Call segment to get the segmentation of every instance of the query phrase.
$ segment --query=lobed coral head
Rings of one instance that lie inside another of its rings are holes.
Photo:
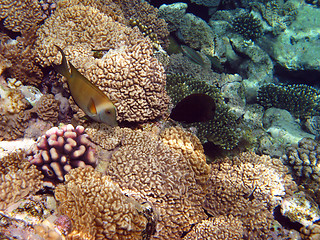
[[[94,166],[96,165],[96,160],[94,155],[95,151],[92,143],[84,132],[84,127],[78,125],[75,129],[70,123],[69,125],[65,125],[60,128],[54,127],[48,130],[45,135],[39,138],[37,144],[37,148],[33,156],[29,156],[29,161],[37,166],[45,176],[46,181],[53,184],[64,181],[64,177],[71,169],[79,167],[85,168],[89,165]]]

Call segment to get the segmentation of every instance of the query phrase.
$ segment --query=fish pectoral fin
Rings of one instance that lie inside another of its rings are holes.
[[[94,102],[92,98],[90,98],[87,108],[89,112],[90,113],[94,115],[98,114],[97,113],[96,107]]]

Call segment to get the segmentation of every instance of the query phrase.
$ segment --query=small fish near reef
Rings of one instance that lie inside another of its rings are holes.
[[[85,77],[69,62],[71,73],[69,72],[68,65],[65,55],[61,48],[55,45],[62,55],[62,61],[60,65],[53,65],[55,70],[66,78],[72,96],[77,105],[86,113],[89,117],[98,122],[105,123],[113,127],[117,126],[116,117],[116,109],[111,101],[98,87],[93,84]]]
[[[216,107],[215,100],[207,94],[203,94],[199,93],[200,94],[192,94],[182,99],[172,110],[170,117],[173,120],[185,123],[204,122],[208,121],[213,119],[215,113]]]
[[[200,54],[195,50],[185,45],[181,45],[181,48],[184,54],[193,62],[203,67],[205,66],[205,64]]]

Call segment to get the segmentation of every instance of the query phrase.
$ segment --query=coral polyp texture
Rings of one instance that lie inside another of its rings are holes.
[[[309,138],[304,138],[299,142],[297,147],[293,146],[288,148],[286,154],[283,158],[292,168],[294,173],[298,178],[305,179],[310,179],[320,184],[320,146],[319,142]]]
[[[230,239],[243,239],[243,228],[241,220],[231,215],[225,216],[222,215],[217,217],[213,217],[203,221],[195,225],[191,231],[182,239],[185,240],[204,240],[209,239],[213,240]]]
[[[262,86],[259,90],[257,98],[259,104],[266,108],[275,107],[284,109],[288,111],[297,118],[304,118],[319,115],[320,109],[320,91],[310,86],[302,84],[286,85],[282,85],[269,84]]]
[[[92,143],[84,132],[84,127],[78,125],[75,129],[70,123],[69,125],[65,125],[60,128],[54,127],[48,130],[45,135],[39,138],[37,144],[37,148],[32,156],[29,157],[29,162],[37,166],[39,170],[43,173],[45,177],[44,181],[48,183],[55,184],[64,181],[64,177],[71,169],[79,167],[96,166],[96,160],[94,154],[95,151]]]
[[[125,189],[129,195],[134,197],[138,196],[137,200],[150,202],[154,209],[158,214],[158,221],[154,237],[157,239],[171,239],[180,238],[184,232],[189,232],[192,226],[207,217],[202,207],[206,189],[204,183],[209,179],[210,168],[205,161],[205,155],[198,139],[195,137],[179,128],[171,128],[167,129],[160,135],[150,131],[133,130],[126,128],[108,128],[101,124],[96,124],[85,129],[92,140],[108,150],[97,167],[101,171],[110,176],[113,181],[118,183],[122,189]]]
[[[60,214],[68,216],[72,220],[73,231],[68,235],[68,239],[142,239],[143,232],[147,225],[147,219],[141,211],[140,213],[141,205],[124,195],[118,185],[112,181],[109,176],[104,176],[99,172],[95,171],[91,166],[87,168],[82,168],[72,169],[66,176],[65,182],[57,186],[55,190],[55,197],[59,204],[58,210]]]
[[[39,119],[56,123],[58,119],[59,107],[59,101],[55,100],[54,96],[50,94],[43,95],[34,105],[34,107],[30,109],[25,109],[28,105],[25,103],[25,99],[22,99],[20,90],[5,90],[10,92],[7,98],[3,99],[0,99],[0,140],[15,140],[23,136],[25,131],[29,125],[29,121],[33,118]],[[13,94],[11,97],[11,92]],[[20,109],[17,113],[16,111]]]
[[[245,12],[247,13],[242,13],[235,17],[232,22],[232,27],[234,31],[240,34],[245,38],[254,40],[262,36],[262,26],[261,21],[257,18],[256,18],[250,13]]]
[[[3,23],[6,28],[15,32],[25,31],[29,29],[39,23],[43,18],[43,13],[39,1],[35,0],[18,1],[6,0],[0,0],[0,19],[4,19]]]
[[[36,169],[36,167],[28,162],[24,154],[21,150],[16,152],[9,153],[5,152],[1,152],[0,165],[0,210],[4,209],[10,204],[14,203],[30,194],[34,194],[42,188],[42,180],[43,176],[40,171]]]
[[[259,156],[253,153],[243,153],[232,159],[224,159],[212,164],[212,171],[208,185],[208,191],[204,206],[208,213],[214,217],[225,216],[232,215],[242,222],[243,230],[243,236],[249,239],[267,239],[271,227],[273,222],[273,210],[281,201],[285,195],[289,196],[297,188],[288,172],[288,170],[279,159],[272,159],[267,155]]]
[[[133,122],[146,121],[161,117],[167,113],[169,101],[165,88],[166,82],[166,76],[163,67],[153,55],[153,47],[149,38],[145,38],[137,27],[133,29],[113,20],[113,19],[97,9],[92,7],[79,4],[62,8],[58,8],[45,22],[37,32],[36,50],[38,53],[38,61],[43,66],[48,66],[53,63],[58,64],[61,56],[54,44],[62,48],[67,56],[67,60],[71,62],[79,71],[106,94],[114,104],[117,110],[117,120],[120,122],[126,121]],[[100,54],[99,58],[95,58],[97,50]]]

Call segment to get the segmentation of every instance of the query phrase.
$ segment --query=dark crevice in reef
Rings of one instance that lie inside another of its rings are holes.
[[[319,89],[320,89],[320,72],[315,70],[304,70],[306,71],[300,70],[289,70],[279,65],[276,65],[274,69],[275,71],[274,76],[278,78],[281,83],[289,84],[304,84],[315,87]]]

